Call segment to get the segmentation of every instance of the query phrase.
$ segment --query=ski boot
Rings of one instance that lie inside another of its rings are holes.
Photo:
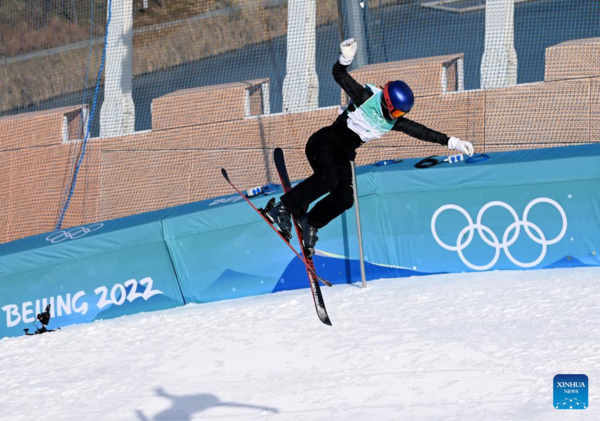
[[[275,203],[275,198],[272,198],[264,209],[259,209],[260,212],[269,220],[272,225],[277,226],[281,234],[287,241],[291,240],[292,236],[291,232],[292,228],[291,216],[285,207],[281,202]]]
[[[305,254],[307,258],[311,258],[315,253],[315,247],[318,240],[317,233],[318,230],[309,224],[307,220],[309,215],[305,214],[297,221],[302,231],[303,243]]]

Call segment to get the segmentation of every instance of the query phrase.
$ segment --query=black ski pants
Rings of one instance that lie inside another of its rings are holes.
[[[291,214],[301,214],[305,212],[311,203],[323,195],[329,193],[326,197],[319,201],[308,214],[308,223],[315,228],[320,229],[352,206],[354,201],[351,164],[346,153],[339,150],[332,144],[332,140],[340,135],[333,127],[327,126],[314,133],[309,139],[306,146],[305,152],[314,174],[293,188],[281,197],[281,201]]]

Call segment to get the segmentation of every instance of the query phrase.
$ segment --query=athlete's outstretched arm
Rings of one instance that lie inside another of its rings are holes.
[[[398,119],[393,128],[393,130],[402,132],[417,139],[446,146],[448,142],[449,137],[442,133],[431,129],[421,124],[408,119],[404,117]]]
[[[423,125],[403,117],[398,119],[393,128],[393,130],[400,131],[412,137],[425,141],[447,146],[451,150],[457,150],[458,152],[472,156],[474,152],[474,147],[470,142],[459,139],[455,137],[450,137],[440,132],[430,129]]]
[[[349,74],[347,70],[348,66],[351,64],[356,52],[357,45],[353,38],[341,42],[340,47],[341,53],[339,58],[334,65],[332,72],[334,79],[355,104],[357,106],[361,105],[370,97],[370,93]]]

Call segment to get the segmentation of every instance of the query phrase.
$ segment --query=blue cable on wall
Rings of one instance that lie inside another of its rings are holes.
[[[54,230],[58,230],[61,228],[64,218],[69,207],[71,198],[72,198],[77,181],[77,179],[83,158],[84,158],[92,122],[94,118],[96,109],[99,90],[101,77],[104,67],[105,61],[108,31],[111,19],[111,12],[112,0],[108,0],[107,9],[107,21],[105,31],[105,36],[102,56],[99,70],[98,72],[91,112],[88,120],[87,127],[83,142],[82,150],[74,172],[70,190],[56,226]],[[86,85],[87,83],[87,75],[86,77]]]
[[[90,0],[90,7],[91,11],[90,22],[89,41],[88,50],[88,55],[86,67],[86,74],[85,81],[83,86],[83,90],[82,97],[80,104],[85,104],[85,99],[87,91],[87,83],[88,83],[90,67],[92,50],[94,29],[94,0]],[[60,209],[63,209],[67,199],[69,191],[67,188],[64,193],[63,197],[60,204]],[[73,162],[72,169],[73,174],[76,165],[75,158],[78,149],[79,148],[75,147],[73,152],[72,161]]]

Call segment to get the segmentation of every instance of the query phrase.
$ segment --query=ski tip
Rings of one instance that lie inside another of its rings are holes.
[[[227,172],[223,167],[221,170],[221,172],[222,174],[225,179],[229,182],[229,178]]]
[[[274,156],[283,156],[283,151],[282,149],[278,147],[279,148],[275,148],[274,152]]]
[[[320,321],[324,324],[329,325],[327,326],[332,326],[329,316],[326,311],[324,306],[317,305],[319,306],[315,307],[317,308],[317,315]]]

